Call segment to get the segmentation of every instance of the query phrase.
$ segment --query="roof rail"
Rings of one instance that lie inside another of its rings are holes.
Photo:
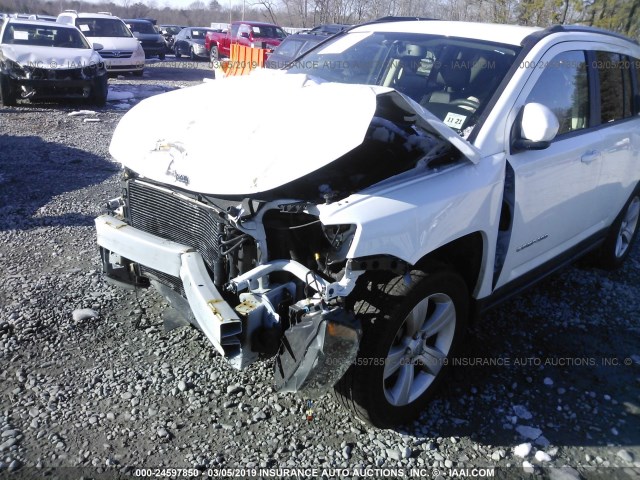
[[[111,12],[101,11],[102,12],[98,12],[98,14],[102,14],[112,16],[112,13]]]
[[[631,38],[619,33],[604,29],[595,27],[578,25],[554,25],[534,33],[528,36],[523,40],[522,44],[529,41],[535,43],[547,36],[555,33],[570,32],[574,32],[595,33],[609,36],[631,42],[637,45],[640,45],[637,40]]]
[[[438,20],[440,19],[428,17],[422,17],[400,16],[385,16],[380,18],[379,18],[367,23],[391,22],[414,21],[429,21]]]
[[[62,12],[64,13],[71,13],[76,14],[78,13],[77,10],[69,9],[67,9]]]

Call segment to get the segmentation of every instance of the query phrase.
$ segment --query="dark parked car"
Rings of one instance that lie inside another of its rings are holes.
[[[176,58],[180,58],[183,55],[188,56],[193,60],[200,58],[208,58],[208,53],[205,46],[205,37],[208,32],[214,32],[217,30],[201,27],[187,27],[183,29],[175,36],[173,50]]]
[[[173,25],[159,25],[160,32],[165,39],[167,46],[167,50],[169,53],[173,52],[173,48],[175,37],[185,26]]]
[[[282,68],[323,41],[344,29],[337,29],[337,27],[350,27],[345,25],[330,24],[332,25],[324,25],[317,27],[310,31],[305,33],[299,33],[287,36],[268,58],[266,62],[266,68],[270,68],[275,69]],[[336,27],[330,29],[322,30],[323,27]]]
[[[125,19],[124,22],[134,35],[140,42],[147,58],[158,56],[162,61],[165,57],[167,46],[164,36],[156,31],[151,21],[142,19]]]
[[[319,25],[313,28],[305,33],[320,35],[334,35],[352,27],[354,25],[346,24],[322,24],[324,25]]]

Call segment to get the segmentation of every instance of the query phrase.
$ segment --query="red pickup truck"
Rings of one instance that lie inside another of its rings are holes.
[[[237,21],[232,23],[226,33],[210,32],[206,34],[205,41],[205,46],[213,62],[221,57],[230,57],[231,44],[237,43],[246,46],[251,46],[262,48],[275,49],[288,34],[282,28],[274,24],[252,21]]]

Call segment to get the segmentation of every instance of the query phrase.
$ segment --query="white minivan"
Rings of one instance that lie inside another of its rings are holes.
[[[566,26],[539,28],[441,21],[384,21],[360,25],[326,40],[282,70],[259,71],[247,77],[232,77],[152,97],[129,110],[114,132],[109,152],[123,165],[122,196],[107,203],[111,212],[96,219],[97,237],[107,278],[126,284],[155,287],[186,320],[199,328],[231,365],[241,369],[261,357],[275,357],[274,382],[281,391],[303,391],[308,396],[333,388],[343,405],[364,421],[383,428],[413,419],[424,409],[453,360],[470,319],[587,252],[600,268],[618,268],[628,255],[637,232],[640,209],[640,45],[625,37],[598,29]],[[163,112],[172,110],[190,112],[168,123]]]
[[[104,60],[108,71],[115,73],[123,73],[130,72],[137,76],[142,76],[145,63],[145,56],[144,51],[139,41],[132,33],[121,19],[108,13],[78,13],[72,10],[68,10],[58,15],[57,22],[75,25],[92,44],[97,43],[103,46],[99,53]]]

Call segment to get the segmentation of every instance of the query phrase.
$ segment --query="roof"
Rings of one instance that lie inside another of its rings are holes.
[[[431,34],[476,39],[517,46],[529,35],[542,29],[538,27],[527,27],[502,24],[496,24],[433,20],[390,22],[365,24],[353,28],[350,32],[365,32],[370,31]]]
[[[120,17],[115,16],[110,14],[100,13],[79,13],[67,12],[63,12],[59,15],[70,16],[80,18],[96,18],[113,19],[120,20]]]
[[[235,21],[230,24],[244,24],[258,26],[275,26],[277,27],[278,25],[272,23],[257,21],[252,21],[243,20],[239,21]]]
[[[5,24],[10,24],[31,25],[47,27],[52,28],[52,27],[59,28],[69,28],[76,29],[75,25],[62,23],[54,23],[50,21],[44,20],[32,20],[21,18],[14,18],[13,17],[5,19]]]

